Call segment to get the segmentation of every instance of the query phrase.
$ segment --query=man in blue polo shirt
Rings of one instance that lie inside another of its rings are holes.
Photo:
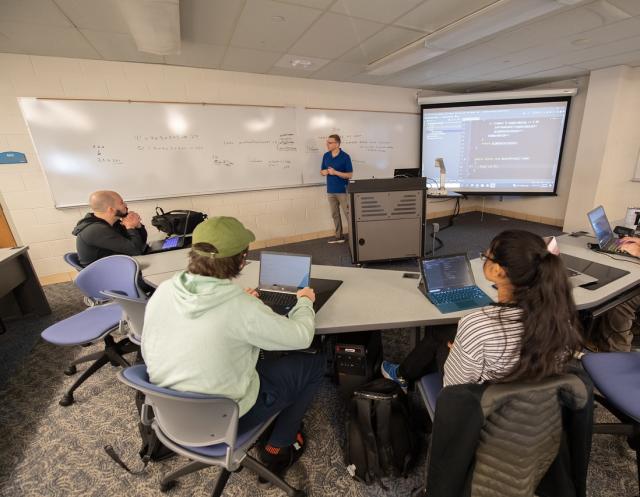
[[[341,140],[337,134],[332,134],[327,138],[326,145],[328,150],[323,156],[321,168],[321,174],[327,177],[327,189],[328,199],[335,228],[335,237],[330,239],[328,243],[341,243],[345,242],[340,209],[341,206],[347,220],[349,216],[346,189],[349,180],[352,176],[353,169],[350,156],[340,148]]]

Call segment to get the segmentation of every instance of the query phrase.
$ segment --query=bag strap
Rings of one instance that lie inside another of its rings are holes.
[[[355,400],[357,409],[358,423],[363,431],[366,450],[367,460],[369,471],[378,482],[383,489],[387,490],[381,480],[381,471],[378,454],[378,450],[375,433],[373,427],[371,416],[371,400],[364,398],[356,397]]]
[[[144,473],[150,461],[152,455],[160,443],[158,438],[153,431],[151,425],[153,417],[151,406],[143,403],[141,410],[141,419],[140,423],[150,430],[154,435],[151,439],[151,443],[146,444],[142,447],[141,452],[146,450],[142,456],[143,467],[139,470],[133,471],[125,464],[110,444],[104,446],[104,450],[111,458],[115,462],[127,472],[133,475],[140,475]]]
[[[121,467],[130,474],[135,475],[140,475],[144,473],[151,459],[151,454],[155,448],[157,444],[157,438],[154,438],[153,443],[148,445],[147,450],[145,454],[142,458],[143,466],[140,470],[132,471],[122,460],[115,451],[111,445],[105,445],[104,448],[105,452]]]
[[[376,431],[379,448],[378,452],[382,468],[386,470],[388,467],[393,466],[393,449],[391,443],[390,425],[391,421],[391,402],[389,398],[384,400],[380,400],[374,403],[376,414]]]

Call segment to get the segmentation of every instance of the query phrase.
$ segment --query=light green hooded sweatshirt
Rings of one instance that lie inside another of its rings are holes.
[[[259,377],[255,368],[260,350],[291,350],[307,348],[313,339],[315,314],[310,300],[305,297],[299,299],[297,305],[289,312],[289,318],[276,314],[258,299],[247,294],[231,281],[182,272],[159,286],[147,304],[142,339],[142,354],[148,369],[150,380],[157,385],[178,390],[226,396],[238,402],[241,417],[255,404],[259,389]]]

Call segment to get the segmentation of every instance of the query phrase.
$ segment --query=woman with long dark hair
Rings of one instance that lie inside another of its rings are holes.
[[[383,362],[383,375],[405,386],[407,381],[412,381],[437,368],[444,372],[443,386],[465,383],[501,382],[521,380],[535,381],[564,371],[566,364],[581,345],[580,325],[565,267],[561,258],[549,252],[542,238],[532,233],[519,230],[508,230],[495,237],[483,256],[485,277],[497,287],[499,300],[496,304],[479,309],[463,317],[459,323],[453,344],[437,339],[430,333],[400,365]]]

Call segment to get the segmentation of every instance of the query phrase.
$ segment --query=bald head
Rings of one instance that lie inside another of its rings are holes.
[[[118,206],[122,203],[122,199],[119,194],[113,191],[108,191],[105,190],[92,193],[89,200],[89,204],[92,211],[98,213],[102,213],[107,212],[108,208],[110,207],[117,210]]]

